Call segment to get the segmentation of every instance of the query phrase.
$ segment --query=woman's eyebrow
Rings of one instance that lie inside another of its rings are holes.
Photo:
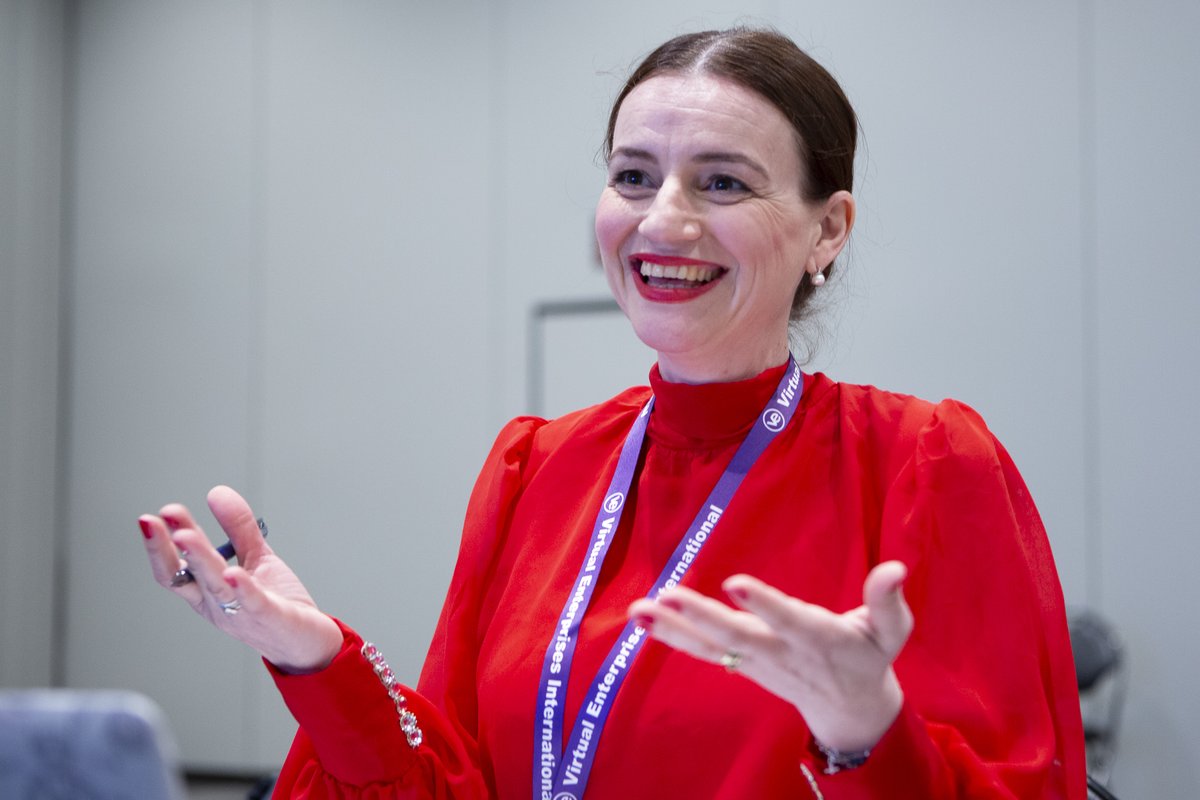
[[[610,158],[620,157],[639,160],[656,161],[654,157],[649,151],[637,148],[623,146],[614,149],[611,154]]]
[[[742,153],[721,151],[708,151],[696,154],[692,159],[693,162],[705,164],[714,163],[735,163],[743,165],[758,173],[764,178],[769,178],[769,174],[764,166],[757,161]],[[649,151],[639,148],[622,146],[614,149],[609,160],[619,157],[634,160],[642,160],[657,163],[655,156]]]
[[[741,164],[757,172],[764,178],[770,178],[765,167],[755,160],[741,153],[733,152],[701,152],[693,157],[693,161],[700,163],[736,163]]]

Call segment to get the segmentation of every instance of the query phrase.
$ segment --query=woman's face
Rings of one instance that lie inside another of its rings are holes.
[[[704,75],[660,75],[642,82],[625,98],[616,120],[607,183],[596,209],[596,234],[611,291],[643,342],[658,351],[660,370],[668,380],[695,382],[749,377],[786,359],[787,327],[793,295],[805,271],[814,272],[829,262],[818,264],[824,207],[802,198],[803,170],[792,128],[780,111],[762,97],[728,80]]]

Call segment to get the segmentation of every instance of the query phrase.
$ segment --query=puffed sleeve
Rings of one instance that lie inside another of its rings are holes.
[[[274,798],[370,798],[376,800],[399,798],[429,798],[469,800],[490,797],[486,770],[478,761],[475,674],[478,644],[488,618],[484,591],[522,486],[522,472],[541,420],[521,417],[509,423],[499,435],[476,482],[468,508],[457,565],[417,689],[397,684],[389,691],[381,656],[367,649],[358,634],[343,624],[344,644],[334,661],[322,671],[305,675],[286,675],[267,665],[288,707],[300,728],[277,781]]]
[[[861,798],[984,799],[1084,798],[1086,794],[1082,722],[1061,590],[1045,530],[1028,491],[1009,456],[973,410],[955,401],[942,401],[916,433],[915,451],[887,490],[880,536],[880,560],[899,559],[910,567],[904,590],[915,616],[915,631],[894,665],[906,698],[902,712],[861,768],[823,775],[824,758],[811,757],[807,765],[825,800],[857,800]]]

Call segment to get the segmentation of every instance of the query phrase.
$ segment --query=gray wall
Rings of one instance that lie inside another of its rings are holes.
[[[0,687],[44,685],[56,674],[54,638],[67,608],[56,598],[56,555],[60,553],[57,464],[61,430],[57,401],[60,372],[60,308],[62,140],[64,14],[61,2],[0,2]]]
[[[1200,599],[1188,571],[1200,554],[1189,494],[1200,481],[1195,413],[1200,252],[1197,71],[1200,6],[1178,3],[711,3],[699,14],[689,4],[616,1],[592,8],[549,3],[85,2],[67,5],[0,2],[0,284],[3,472],[0,476],[0,683],[138,687],[165,706],[192,766],[270,766],[281,758],[293,727],[255,659],[203,627],[149,582],[133,518],[173,498],[198,506],[213,482],[237,485],[269,520],[275,541],[326,608],[378,640],[403,675],[415,677],[442,598],[469,484],[498,426],[525,408],[527,313],[537,301],[605,295],[591,240],[591,213],[603,175],[596,159],[606,108],[625,69],[650,46],[678,31],[742,21],[773,23],[795,37],[840,76],[862,119],[865,142],[857,184],[862,213],[843,278],[833,283],[812,366],[840,378],[975,404],[1013,453],[1044,512],[1069,602],[1095,605],[1119,625],[1134,659],[1116,786],[1129,796],[1190,797],[1199,777],[1200,697],[1189,681],[1200,656],[1187,613]],[[641,379],[652,360],[617,317],[547,322],[548,405],[552,413]],[[591,375],[583,375],[562,343],[580,340]],[[63,580],[53,581],[57,540]]]

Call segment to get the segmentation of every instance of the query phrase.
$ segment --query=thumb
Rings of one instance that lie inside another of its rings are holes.
[[[238,558],[238,563],[244,565],[253,561],[269,551],[250,505],[239,493],[227,486],[219,485],[210,490],[207,496],[208,506],[233,545]]]
[[[908,574],[907,567],[900,561],[886,561],[873,568],[864,582],[863,596],[871,627],[875,632],[877,642],[890,660],[894,659],[906,642],[913,628],[913,615],[903,595],[902,586]]]

